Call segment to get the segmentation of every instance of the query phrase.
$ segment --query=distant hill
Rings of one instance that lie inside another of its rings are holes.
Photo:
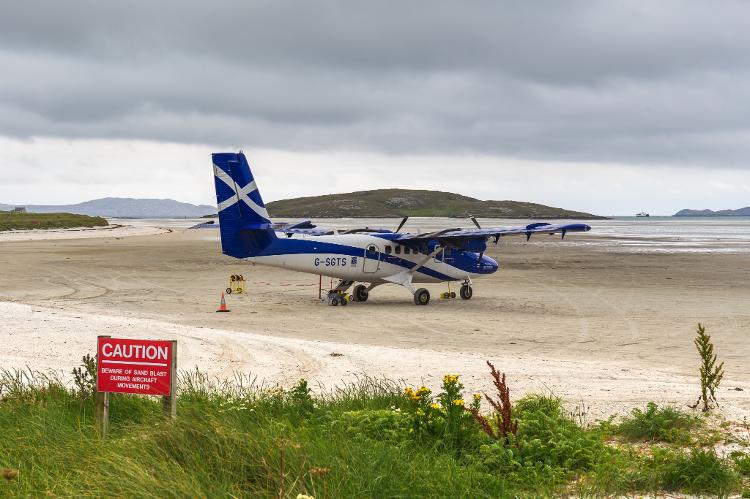
[[[673,217],[705,217],[728,216],[750,216],[750,207],[746,207],[734,210],[728,209],[715,211],[707,209],[701,210],[683,209],[676,213]]]
[[[70,205],[26,205],[27,212],[37,213],[53,213],[62,212],[93,216],[97,216],[113,218],[199,218],[205,215],[215,214],[217,210],[215,206],[189,204],[168,199],[145,199],[117,198],[107,197]],[[0,210],[12,210],[14,206],[0,204]]]
[[[484,201],[453,193],[423,190],[381,189],[348,193],[290,199],[271,202],[267,204],[268,213],[273,217],[296,218],[304,217],[317,218],[370,217],[375,218],[413,216],[436,217],[465,217],[472,215],[483,218],[574,219],[604,219],[605,217],[532,203],[513,201]]]

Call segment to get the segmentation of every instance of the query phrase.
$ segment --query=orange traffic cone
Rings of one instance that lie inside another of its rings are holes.
[[[215,311],[218,312],[230,312],[230,311],[227,307],[224,294],[222,291],[221,296],[220,306],[219,309]]]

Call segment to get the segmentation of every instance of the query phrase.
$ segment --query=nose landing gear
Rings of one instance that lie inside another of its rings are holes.
[[[460,297],[465,300],[468,300],[472,298],[473,294],[473,290],[470,284],[466,283],[465,283],[461,286],[460,291]]]

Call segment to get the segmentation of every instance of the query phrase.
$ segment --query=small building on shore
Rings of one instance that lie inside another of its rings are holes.
[[[14,213],[25,213],[27,212],[26,207],[14,207],[13,212]]]

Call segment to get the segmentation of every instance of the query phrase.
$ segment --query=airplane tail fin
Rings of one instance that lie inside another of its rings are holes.
[[[243,258],[257,255],[276,239],[272,224],[244,153],[216,153],[212,154],[222,247],[223,253],[237,258]]]

